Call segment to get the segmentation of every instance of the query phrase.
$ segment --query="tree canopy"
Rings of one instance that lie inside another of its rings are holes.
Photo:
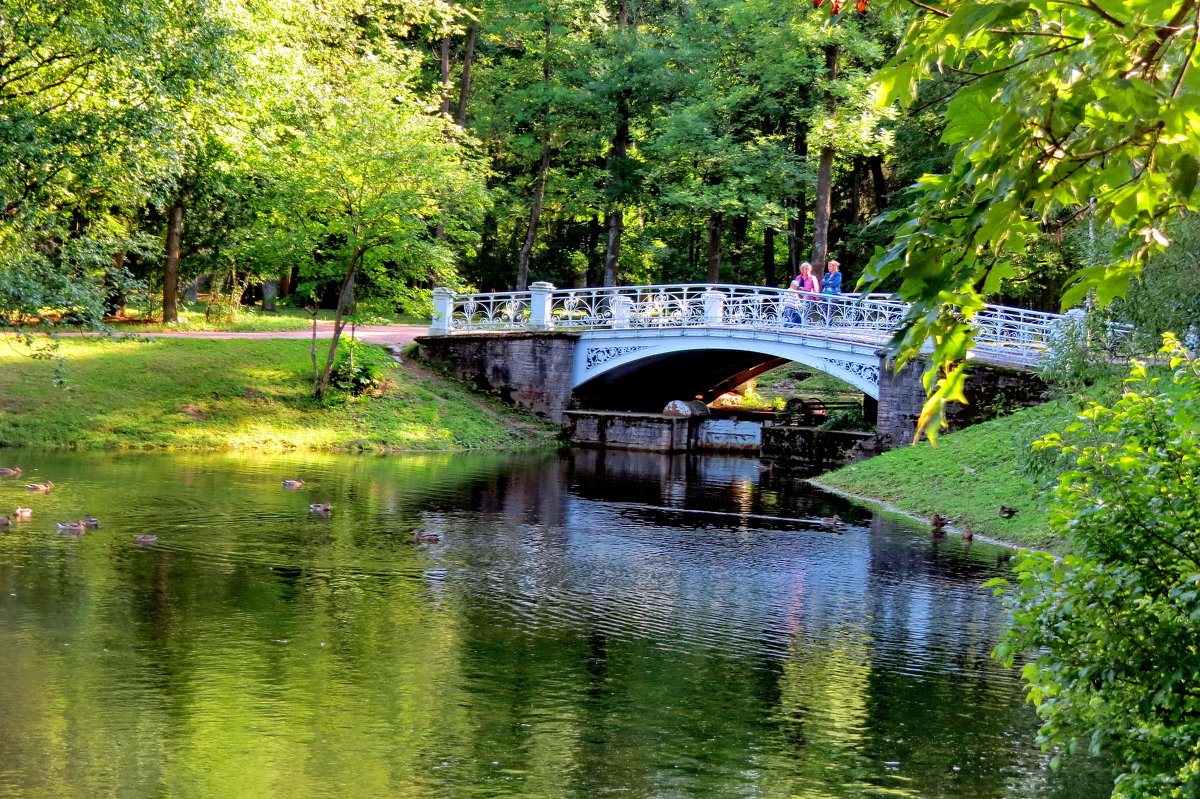
[[[1166,223],[1174,214],[1198,208],[1197,177],[1200,172],[1200,98],[1198,5],[1192,0],[1153,3],[1148,0],[1021,0],[1001,2],[961,0],[947,3],[921,3],[897,54],[878,77],[886,103],[895,101],[912,108],[935,101],[921,90],[931,83],[946,101],[944,141],[957,147],[948,171],[922,176],[911,195],[911,205],[901,205],[890,215],[897,235],[872,258],[867,277],[873,281],[897,280],[900,296],[914,302],[898,352],[912,357],[927,339],[935,341],[938,383],[921,421],[935,434],[944,401],[961,398],[964,361],[973,335],[969,319],[1014,273],[1015,263],[1043,233],[1059,231],[1088,214],[1115,232],[1111,249],[1099,262],[1080,266],[1061,302],[1068,307],[1092,291],[1102,303],[1121,295],[1152,254],[1167,245]]]

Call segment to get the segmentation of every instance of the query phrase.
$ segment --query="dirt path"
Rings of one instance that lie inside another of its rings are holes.
[[[185,331],[153,332],[138,334],[150,338],[166,337],[171,338],[227,339],[310,339],[313,331],[309,329],[290,331]],[[361,340],[380,345],[390,344],[403,345],[410,343],[418,336],[428,334],[428,327],[405,325],[380,325],[378,326],[361,326],[356,329],[356,337]],[[332,337],[333,322],[317,322],[317,338],[327,340]],[[344,338],[349,338],[349,327],[343,331]],[[78,333],[64,332],[59,335],[82,335]]]

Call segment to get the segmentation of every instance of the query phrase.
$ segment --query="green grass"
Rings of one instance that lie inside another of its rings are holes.
[[[410,363],[389,372],[389,386],[378,396],[332,400],[321,404],[311,398],[312,383],[308,344],[302,340],[221,340],[161,339],[148,342],[73,339],[62,342],[65,364],[31,359],[21,351],[0,346],[0,445],[71,448],[322,450],[451,450],[517,448],[548,443],[556,429],[470,392],[466,387]],[[53,383],[57,368],[64,383],[60,388]]]
[[[819,477],[815,482],[848,493],[888,502],[904,512],[926,517],[936,513],[950,518],[959,530],[969,524],[975,532],[1007,542],[1041,548],[1057,549],[1062,542],[1050,532],[1047,518],[1050,502],[1062,468],[1049,453],[1032,453],[1028,445],[1046,433],[1059,431],[1075,417],[1079,405],[1061,399],[938,437],[936,448],[927,442],[892,451]],[[1002,504],[1021,511],[1011,519],[998,518],[997,511]]]
[[[788,399],[793,397],[816,398],[827,401],[861,400],[862,392],[841,380],[799,364],[789,363],[758,376],[754,381],[754,390],[742,406],[781,409]]]
[[[936,447],[925,441],[911,447],[901,448],[821,476],[815,483],[844,492],[889,503],[904,512],[924,517],[937,513],[949,518],[958,529],[970,524],[975,532],[1013,544],[1061,552],[1067,548],[1063,539],[1050,530],[1048,515],[1059,476],[1071,466],[1057,451],[1032,451],[1031,444],[1049,432],[1061,432],[1089,403],[1112,404],[1124,390],[1124,371],[1115,366],[1111,374],[1102,377],[1081,396],[1063,398],[941,436]],[[996,513],[1001,505],[1020,509],[1012,519],[1001,519]],[[1171,394],[1174,388],[1165,379],[1159,387]]]

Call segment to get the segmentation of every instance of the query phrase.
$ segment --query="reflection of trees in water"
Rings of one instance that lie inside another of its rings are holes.
[[[804,484],[757,472],[754,461],[581,453],[489,458],[127,458],[101,470],[86,456],[63,456],[50,468],[71,490],[44,501],[85,504],[107,527],[79,539],[19,528],[0,537],[0,650],[6,653],[0,750],[27,794],[65,796],[163,791],[207,796],[446,795],[594,796],[607,789],[639,795],[862,795],[865,785],[884,785],[922,795],[992,795],[1041,761],[1009,737],[1024,713],[1015,683],[998,680],[985,659],[991,613],[970,555],[879,525],[838,536],[760,522],[749,514],[816,515],[822,510],[860,519]],[[145,550],[128,544],[129,533],[153,520],[161,543]],[[412,546],[413,526],[445,532],[439,545]],[[305,491],[284,492],[275,473],[305,476]],[[317,499],[334,505],[330,518],[312,519],[302,508]],[[680,503],[730,516],[645,510]],[[891,782],[883,760],[900,760],[905,783]],[[953,779],[945,771],[963,759],[977,764]]]

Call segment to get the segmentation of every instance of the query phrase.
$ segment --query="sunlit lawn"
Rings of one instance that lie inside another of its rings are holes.
[[[380,396],[313,401],[312,370],[307,342],[290,340],[217,340],[161,339],[150,342],[69,339],[62,344],[63,362],[30,359],[21,349],[0,345],[0,444],[78,448],[295,449],[336,450],[431,450],[517,447],[548,439],[554,431],[472,394],[460,385],[406,364],[389,372],[391,384]],[[54,385],[57,372],[63,385]]]

